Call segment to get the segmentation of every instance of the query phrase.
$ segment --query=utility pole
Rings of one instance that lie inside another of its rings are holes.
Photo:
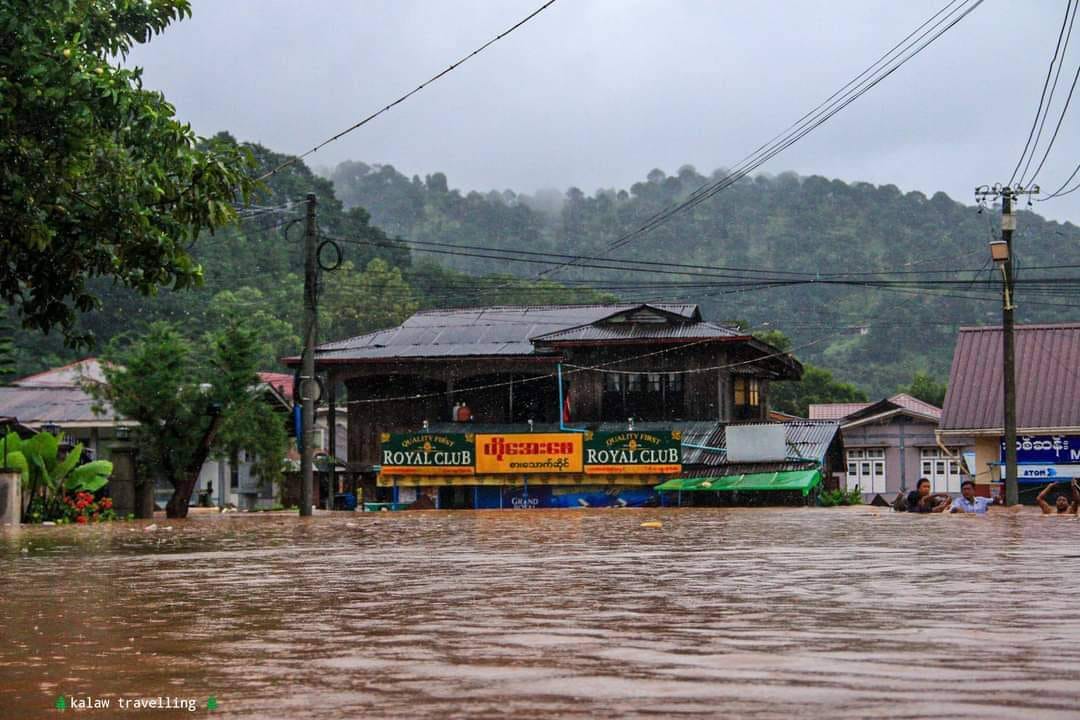
[[[983,204],[987,198],[1000,198],[1002,203],[1002,240],[991,242],[991,256],[1001,271],[1003,280],[1002,349],[1003,373],[1003,405],[1005,460],[1005,504],[1010,506],[1018,503],[1017,435],[1014,314],[1015,306],[1015,270],[1012,241],[1016,225],[1016,218],[1013,212],[1013,201],[1022,195],[1032,195],[1040,192],[1038,185],[1027,188],[995,185],[976,188],[976,199]]]
[[[302,402],[302,441],[301,460],[302,472],[300,516],[312,516],[313,490],[313,451],[315,408],[315,393],[318,387],[315,377],[315,354],[317,330],[317,261],[316,194],[308,193],[306,200],[306,223],[304,249],[304,341],[300,382],[300,390]]]

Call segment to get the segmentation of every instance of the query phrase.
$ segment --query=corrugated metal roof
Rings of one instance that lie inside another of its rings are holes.
[[[56,386],[28,387],[9,386],[0,388],[0,415],[14,416],[22,423],[36,425],[46,422],[54,422],[62,427],[66,424],[70,425],[74,423],[112,425],[112,409],[106,405],[106,415],[102,416],[96,415],[93,410],[94,399],[80,388]]]
[[[292,401],[294,389],[294,376],[286,373],[260,372],[258,374],[261,381],[275,388],[284,398],[290,402]]]
[[[808,412],[810,419],[821,420],[839,420],[864,409],[871,406],[872,403],[865,402],[863,403],[840,403],[818,404],[810,404]]]
[[[745,335],[736,330],[708,322],[689,322],[676,324],[611,324],[603,323],[562,330],[532,338],[535,343],[550,344],[573,342],[585,342],[619,340],[644,340],[671,339],[688,340],[745,337]]]
[[[532,338],[593,323],[616,314],[640,308],[641,304],[613,305],[529,306],[512,306],[424,311],[416,313],[398,327],[321,345],[317,351],[317,360],[367,360],[376,359],[469,356],[523,356],[536,354]],[[700,317],[698,306],[691,304],[652,303],[647,306],[691,320]]]
[[[1080,323],[1016,326],[1015,339],[1017,410],[1017,424],[1019,429],[1080,427]],[[1002,332],[1000,327],[972,327],[960,329],[954,354],[940,428],[944,430],[993,430],[1003,428]]]
[[[813,404],[809,406],[809,414],[811,419],[822,419],[839,420],[847,418],[884,402],[892,403],[897,406],[925,415],[941,418],[942,409],[918,399],[906,393],[898,393],[882,401],[874,403],[845,403]]]
[[[918,413],[935,417],[940,419],[942,413],[942,409],[929,403],[914,397],[906,393],[899,393],[888,398],[889,401],[900,406]]]
[[[12,385],[23,387],[77,387],[83,379],[95,382],[104,382],[105,378],[98,360],[92,356],[69,364],[38,373],[13,381]]]

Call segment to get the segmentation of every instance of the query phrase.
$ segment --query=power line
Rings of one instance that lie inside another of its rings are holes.
[[[559,373],[547,373],[531,377],[470,387],[458,387],[437,392],[415,394],[386,398],[372,398],[360,400],[349,400],[344,404],[370,404],[388,402],[437,398],[458,394],[498,388],[555,378]],[[678,351],[708,342],[716,342],[715,338],[696,341],[637,355],[617,359],[591,366],[574,366],[569,370],[562,373],[563,378],[582,372],[599,372],[622,373],[627,371],[604,370],[613,365]],[[664,373],[677,372],[684,374],[698,372],[713,372],[756,363],[777,357],[792,356],[794,352],[819,343],[835,334],[824,335],[808,343],[783,351],[778,351],[748,360],[714,367],[680,371],[663,370]],[[642,371],[635,371],[634,375],[644,372],[659,372],[657,369]]]
[[[1047,146],[1042,159],[1034,172],[1027,182],[1028,185],[1033,185],[1039,173],[1045,164],[1047,160],[1058,135],[1064,119],[1068,111],[1070,103],[1077,85],[1077,81],[1080,80],[1080,63],[1078,63],[1077,70],[1075,74],[1068,94],[1060,114],[1052,136]],[[1080,7],[1079,2],[1076,7]]]
[[[464,56],[443,70],[379,110],[369,115],[358,122],[306,151],[283,162],[258,178],[259,182],[264,180],[308,156],[316,152],[320,149],[363,126],[420,91],[428,85],[440,79],[458,67],[482,52],[496,42],[512,33],[551,6],[557,0],[548,0],[544,4],[513,25],[468,54]]]
[[[1034,120],[1022,153],[1007,185],[1012,186],[1024,158],[1028,156],[1021,178],[1026,174],[1036,150],[1050,107],[1063,64],[1064,58],[1077,8],[1073,7],[1073,0],[1068,0],[1057,42],[1047,73]],[[1052,73],[1054,78],[1053,85],[1047,98],[1047,93]],[[1038,137],[1034,134],[1038,126]],[[1053,72],[1057,63],[1057,73]],[[1058,63],[1059,53],[1062,62]],[[1032,153],[1028,157],[1029,147]],[[1068,35],[1065,34],[1068,25]],[[1034,145],[1031,143],[1034,135]],[[1064,48],[1062,44],[1064,34]]]
[[[899,44],[905,49],[885,67],[844,93],[821,110],[811,113],[808,119],[798,124],[796,129],[778,142],[770,143],[768,147],[751,154],[750,158],[725,177],[666,210],[657,213],[640,226],[617,239],[608,245],[608,252],[615,250],[664,223],[678,213],[696,206],[729,187],[827,121],[901,67],[975,10],[984,0],[977,0],[972,4],[949,10],[955,3],[951,2],[931,18],[932,21],[947,10],[946,15],[904,47],[906,41],[931,21],[925,22]],[[545,276],[575,263],[569,263],[540,272],[539,276]],[[894,55],[895,48],[885,56]]]

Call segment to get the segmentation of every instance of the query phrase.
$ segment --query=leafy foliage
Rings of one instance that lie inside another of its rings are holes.
[[[638,238],[611,255],[622,259],[797,272],[933,271],[932,279],[991,279],[992,275],[975,272],[987,260],[988,213],[980,214],[940,193],[902,192],[893,185],[878,186],[786,173],[747,179]],[[791,338],[799,360],[827,369],[875,397],[889,396],[920,372],[938,380],[946,378],[958,326],[1000,322],[1000,295],[986,291],[983,301],[949,297],[947,293],[811,285],[741,289],[741,291],[631,289],[654,279],[647,274],[589,268],[566,268],[553,277],[560,281],[589,282],[618,281],[621,298],[680,297],[700,303],[706,316],[721,321],[744,317],[754,327],[780,328]],[[390,165],[341,164],[330,176],[344,204],[366,207],[375,224],[411,240],[591,255],[604,254],[609,243],[725,171],[718,170],[707,177],[688,164],[671,176],[657,169],[626,189],[599,189],[590,195],[577,188],[532,194],[463,192],[451,189],[444,174],[407,178]],[[1038,260],[1021,260],[1021,265],[1080,264],[1080,227],[1048,221],[1025,210],[1018,213],[1018,249],[1038,248]],[[535,273],[539,266],[464,256],[438,255],[448,267],[472,274],[513,272],[519,276]],[[1060,321],[1062,310],[1033,297],[1019,303],[1018,322]],[[485,294],[457,291],[458,297],[468,294],[484,305]],[[961,268],[972,272],[940,273]],[[533,299],[549,296],[542,290]]]
[[[251,155],[228,143],[212,142],[200,149],[190,127],[179,122],[162,94],[143,88],[141,70],[110,63],[190,13],[189,0],[134,2],[130,0],[8,0],[0,4],[0,220],[0,242],[5,258],[0,270],[0,298],[16,306],[25,326],[44,332],[58,326],[70,343],[86,344],[93,335],[76,325],[77,315],[101,307],[102,287],[91,278],[108,278],[143,295],[156,293],[159,287],[188,288],[200,284],[203,270],[186,248],[202,231],[221,227],[236,218],[231,202],[247,197],[255,182],[246,172]]]
[[[810,404],[828,403],[857,402],[867,401],[867,397],[865,393],[853,385],[835,380],[831,372],[816,366],[805,364],[803,377],[800,381],[776,383],[770,385],[769,403],[773,409],[807,418]],[[791,340],[778,329],[756,333],[755,337],[783,351],[791,351]]]
[[[85,493],[92,496],[106,485],[113,470],[112,462],[100,460],[79,465],[84,447],[80,442],[71,448],[61,457],[59,436],[43,431],[26,440],[21,439],[17,433],[8,433],[2,445],[5,453],[3,465],[21,471],[24,503],[31,509],[30,519],[36,522],[60,518],[64,513],[65,499],[70,495]]]
[[[262,350],[255,332],[234,319],[221,330],[197,345],[183,336],[175,326],[161,322],[152,324],[145,336],[117,338],[106,351],[103,367],[107,383],[87,387],[99,400],[107,400],[119,415],[139,423],[134,433],[140,449],[140,460],[150,477],[161,476],[175,488],[167,509],[170,517],[184,516],[202,464],[214,449],[220,454],[236,447],[257,449],[261,454],[259,468],[264,480],[271,480],[279,472],[286,445],[280,417],[261,408],[265,403],[255,389],[259,383],[255,365]]]
[[[819,497],[819,506],[827,507],[857,505],[862,504],[862,495],[860,489],[857,487],[850,490],[845,490],[841,488],[823,491]]]
[[[937,407],[942,408],[948,386],[944,383],[937,382],[928,373],[917,372],[910,386],[902,390],[914,397]]]

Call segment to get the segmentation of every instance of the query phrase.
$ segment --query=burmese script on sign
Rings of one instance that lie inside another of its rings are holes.
[[[476,434],[476,473],[581,473],[583,465],[583,439],[580,434],[562,433],[527,433],[523,434]]]

